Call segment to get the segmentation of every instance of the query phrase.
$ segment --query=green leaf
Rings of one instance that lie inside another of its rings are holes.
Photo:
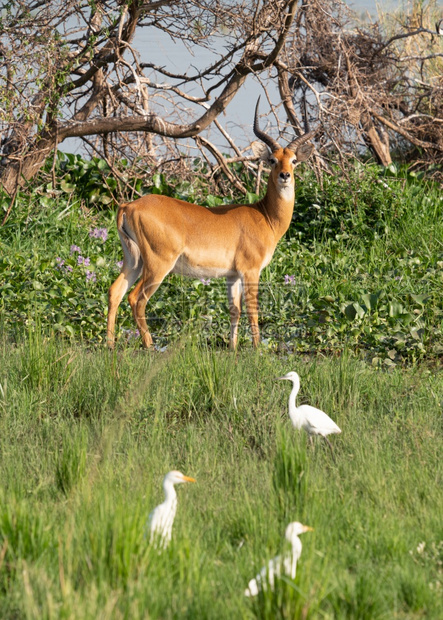
[[[425,301],[428,299],[429,295],[424,294],[420,295],[416,295],[412,294],[410,295],[413,301],[418,304],[423,306]]]
[[[256,194],[251,192],[247,192],[246,195],[246,202],[251,204],[255,202],[259,199],[259,196]]]
[[[405,312],[406,313],[402,313],[399,317],[400,321],[405,325],[408,325],[415,320],[416,317],[413,314]]]
[[[390,317],[392,318],[396,318],[400,316],[400,315],[404,313],[404,309],[402,304],[398,302],[389,302],[388,311]]]
[[[353,321],[355,318],[357,313],[355,307],[354,309],[354,304],[350,304],[345,308],[344,312],[346,317],[349,321]]]
[[[365,311],[363,307],[357,302],[353,302],[346,307],[344,312],[346,317],[351,321],[355,319],[356,317],[360,318],[360,319],[364,317],[365,313]]]
[[[391,163],[386,169],[388,172],[392,174],[392,176],[397,176],[398,172],[398,170],[397,166],[393,163]]]
[[[90,191],[88,195],[89,202],[93,203],[97,202],[100,196],[99,192],[98,191],[94,189],[95,190]]]
[[[369,294],[369,293],[362,295],[362,299],[365,305],[368,310],[375,310],[377,306],[378,300],[381,294],[381,292],[377,292],[379,293],[373,293]]]
[[[71,184],[64,179],[63,179],[60,184],[60,188],[65,192],[68,193],[72,193],[75,189],[76,188],[75,185]]]
[[[53,202],[51,198],[47,196],[41,196],[39,200],[41,205],[45,207],[47,207],[52,206]]]
[[[411,328],[410,333],[413,339],[419,341],[421,340],[424,334],[424,329],[422,328]]]
[[[153,175],[153,179],[152,177],[154,187],[161,190],[164,184],[164,175],[158,173]]]
[[[355,302],[354,305],[358,318],[363,318],[365,314],[365,311],[363,307],[357,302]]]
[[[108,177],[105,181],[108,187],[112,190],[116,189],[118,184],[116,179],[112,177]]]
[[[206,197],[205,204],[206,206],[210,207],[214,207],[223,204],[223,199],[217,196],[215,196],[211,194],[210,194]]]

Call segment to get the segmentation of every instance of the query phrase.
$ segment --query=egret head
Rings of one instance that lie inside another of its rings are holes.
[[[313,531],[312,527],[305,525],[299,522],[291,522],[286,528],[285,532],[285,536],[288,541],[292,543],[293,540],[301,534],[309,531]]]
[[[290,371],[285,375],[281,377],[278,377],[278,380],[289,380],[293,382],[295,384],[300,384],[300,379],[298,373],[294,371]]]
[[[176,484],[188,482],[196,482],[195,479],[184,475],[180,471],[172,470],[165,475],[163,482],[163,484],[168,483]]]

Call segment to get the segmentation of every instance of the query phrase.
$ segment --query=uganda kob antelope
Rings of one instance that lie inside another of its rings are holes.
[[[140,279],[129,295],[129,302],[145,347],[151,347],[153,343],[146,320],[145,313],[147,303],[167,275],[172,273],[197,278],[211,278],[226,277],[231,326],[229,347],[236,348],[243,292],[254,346],[259,345],[258,306],[258,293],[260,273],[270,262],[278,242],[289,228],[294,208],[294,183],[293,170],[297,163],[307,160],[313,151],[313,146],[307,143],[316,132],[307,131],[283,148],[259,128],[257,101],[253,129],[254,133],[261,142],[253,142],[253,154],[267,162],[271,169],[265,196],[254,204],[228,205],[209,208],[162,195],[146,195],[132,202],[120,205],[117,214],[117,228],[124,254],[122,271],[109,289],[107,336],[108,347],[114,347],[116,311],[124,295]]]

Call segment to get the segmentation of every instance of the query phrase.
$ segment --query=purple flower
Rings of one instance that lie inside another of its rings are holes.
[[[76,252],[80,253],[81,251],[80,247],[74,244],[70,246],[70,252],[71,256],[74,252]]]
[[[210,284],[211,280],[210,278],[208,279],[200,278],[200,280],[205,286]]]
[[[290,275],[286,274],[284,277],[284,283],[287,284],[295,284],[295,277],[294,275]]]
[[[90,259],[91,258],[87,257],[83,259],[83,263],[85,266],[89,266],[90,264]]]
[[[86,280],[92,282],[96,282],[96,276],[95,272],[94,272],[87,270],[86,271]]]
[[[56,258],[57,265],[57,269],[58,269],[63,272],[68,273],[73,271],[73,269],[71,265],[67,264],[66,266],[65,262],[66,261],[59,257]]]
[[[77,264],[79,265],[83,264],[84,260],[84,259],[80,254],[77,258]]]
[[[93,230],[89,232],[90,237],[95,238],[102,239],[103,243],[104,242],[106,241],[108,236],[108,232],[106,228],[94,228]]]
[[[123,266],[123,261],[118,261],[116,264],[116,266],[119,267],[117,268],[121,270]]]
[[[128,329],[123,329],[122,331],[123,333],[126,337],[128,341],[134,338],[136,338],[140,336],[140,333],[138,329],[134,330]]]

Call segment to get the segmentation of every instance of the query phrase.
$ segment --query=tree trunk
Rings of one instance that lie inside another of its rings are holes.
[[[360,120],[362,128],[364,132],[364,138],[367,145],[374,153],[379,164],[386,166],[390,165],[392,162],[389,145],[389,137],[387,132],[383,128],[377,129],[371,116],[368,112],[364,112],[361,116]]]
[[[5,157],[0,167],[0,184],[5,191],[10,195],[12,195],[17,186],[22,184],[30,179],[41,169],[50,153],[56,146],[56,140],[55,135],[40,139],[38,146],[34,147],[29,154],[25,154],[21,157]]]

